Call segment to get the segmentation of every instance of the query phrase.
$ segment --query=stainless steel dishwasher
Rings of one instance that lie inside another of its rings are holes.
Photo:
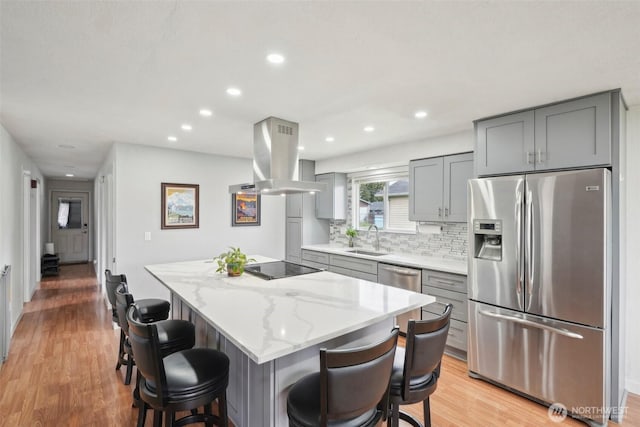
[[[396,266],[391,264],[378,263],[378,282],[382,284],[421,293],[421,270],[412,268]],[[411,319],[417,320],[421,320],[421,309],[419,308],[395,317],[396,322],[400,327],[400,332],[406,335],[408,321]]]

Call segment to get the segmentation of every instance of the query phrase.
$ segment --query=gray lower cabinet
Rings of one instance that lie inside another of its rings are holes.
[[[329,271],[345,275],[351,277],[377,282],[377,262],[360,258],[347,256],[330,254],[329,257]]]
[[[302,235],[303,231],[303,218],[296,218],[288,217],[286,221],[286,240],[285,244],[286,260],[295,263],[300,263],[302,259],[302,249],[303,239]]]
[[[615,91],[602,93],[531,109],[526,111],[476,121],[475,169],[478,176],[593,166],[611,164],[611,129],[612,116],[611,99]]]
[[[436,302],[423,307],[422,316],[423,319],[434,318],[442,313],[446,304],[452,304],[452,309],[451,320],[448,335],[446,352],[451,355],[464,359],[466,359],[467,344],[467,320],[468,316],[467,307],[467,277],[462,275],[432,270],[422,269],[422,292],[436,297]]]
[[[467,222],[467,181],[474,177],[473,164],[474,160],[473,153],[460,154],[416,160],[412,160],[409,165],[409,220],[414,221],[447,222]]]
[[[302,249],[302,259],[301,264],[320,269],[324,270],[328,270],[329,264],[329,254],[305,249]]]

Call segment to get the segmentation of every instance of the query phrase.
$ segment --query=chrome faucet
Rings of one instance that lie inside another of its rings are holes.
[[[368,229],[367,232],[367,240],[369,237],[370,229],[375,228],[375,233],[376,231],[375,238],[376,238],[374,248],[377,252],[378,251],[380,250],[379,231],[378,227],[374,224],[371,224]]]

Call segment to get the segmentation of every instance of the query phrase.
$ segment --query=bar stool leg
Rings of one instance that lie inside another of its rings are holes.
[[[220,422],[222,427],[228,427],[227,401],[226,396],[226,391],[222,393],[222,395],[218,397],[218,413],[220,418]]]
[[[124,332],[120,329],[120,337],[118,354],[118,358],[116,368],[116,370],[119,370],[122,365],[122,362],[124,358],[124,348],[125,336]]]

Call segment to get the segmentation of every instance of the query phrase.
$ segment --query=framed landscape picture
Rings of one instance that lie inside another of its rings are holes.
[[[232,193],[232,226],[260,226],[260,216],[261,200],[259,194],[240,194]]]
[[[199,185],[191,184],[183,184],[161,183],[161,206],[162,214],[161,229],[199,228]]]

